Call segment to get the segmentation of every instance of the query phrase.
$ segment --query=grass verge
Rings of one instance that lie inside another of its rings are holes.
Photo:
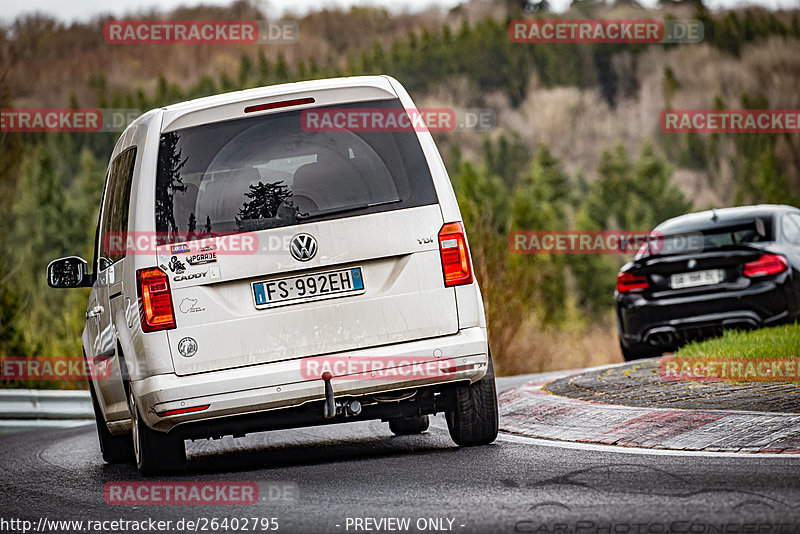
[[[743,358],[747,357],[758,358],[788,358],[800,356],[800,323],[791,324],[749,331],[741,331],[735,330],[727,331],[721,337],[688,344],[675,353],[675,357],[692,358]]]

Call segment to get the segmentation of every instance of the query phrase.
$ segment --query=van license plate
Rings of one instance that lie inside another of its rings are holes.
[[[266,308],[281,305],[357,294],[365,292],[361,267],[318,273],[309,274],[252,283],[252,287],[256,309]]]
[[[670,284],[671,288],[676,289],[718,284],[723,281],[723,271],[720,269],[709,270],[690,272],[671,275]]]

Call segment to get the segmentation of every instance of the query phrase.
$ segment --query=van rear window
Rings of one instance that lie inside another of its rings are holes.
[[[401,131],[309,131],[302,122],[300,110],[203,125],[166,133],[161,135],[156,182],[156,227],[161,243],[186,240],[187,235],[227,234],[295,225],[312,220],[325,220],[414,207],[438,203],[430,172],[416,134],[411,128]],[[331,109],[403,110],[399,100],[381,100],[325,107]]]

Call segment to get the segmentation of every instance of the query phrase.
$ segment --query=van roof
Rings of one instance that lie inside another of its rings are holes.
[[[356,76],[297,82],[267,86],[204,97],[163,107],[162,132],[193,126],[199,124],[231,119],[244,116],[244,106],[274,102],[279,97],[291,97],[311,96],[315,98],[314,106],[362,100],[397,98],[398,94],[391,83],[395,81],[390,76]],[[297,106],[293,109],[300,109],[304,106]]]

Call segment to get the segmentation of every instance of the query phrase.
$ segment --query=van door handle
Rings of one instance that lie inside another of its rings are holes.
[[[98,305],[91,309],[86,312],[86,318],[94,318],[98,316],[104,312],[104,308],[103,307]]]

